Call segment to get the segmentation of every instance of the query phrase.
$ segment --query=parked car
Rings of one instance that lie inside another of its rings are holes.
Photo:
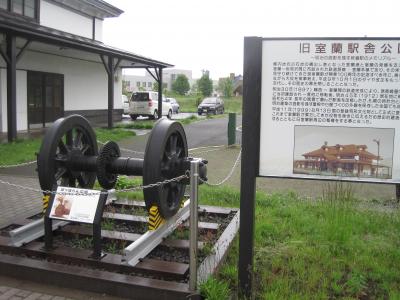
[[[166,98],[166,101],[171,103],[173,113],[174,113],[178,114],[179,112],[180,106],[176,99],[174,98]]]
[[[126,95],[122,95],[122,102],[123,114],[129,114],[129,100],[127,96]]]
[[[203,99],[203,100],[198,107],[198,115],[202,115],[203,113],[208,114],[214,114],[214,115],[219,113],[223,114],[224,112],[224,104],[223,100],[218,97],[210,97]]]
[[[158,92],[144,91],[139,92],[134,92],[131,97],[129,105],[129,114],[133,120],[136,120],[138,116],[147,116],[151,119],[157,118],[158,114]],[[162,115],[171,118],[172,116],[172,108],[171,103],[165,101],[166,99],[163,95],[162,108]]]

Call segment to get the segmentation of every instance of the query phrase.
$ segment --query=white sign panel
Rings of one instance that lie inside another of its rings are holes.
[[[400,182],[399,124],[400,112],[400,40],[372,39],[292,40],[264,40],[262,51],[262,79],[259,176],[270,176],[327,179],[343,178],[350,180],[381,182]]]
[[[83,189],[66,187],[57,187],[57,193],[55,196],[50,214],[50,218],[57,219],[67,220],[71,221],[87,223],[93,223],[95,216],[98,204],[100,197],[100,191],[94,190]]]

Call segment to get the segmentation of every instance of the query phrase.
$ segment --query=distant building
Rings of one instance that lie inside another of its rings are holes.
[[[233,73],[230,74],[230,79],[232,80],[233,84],[233,95],[238,96],[244,95],[243,94],[243,76],[241,75],[235,76],[235,74]]]
[[[294,161],[294,173],[301,174],[312,174],[316,175],[320,174],[327,175],[338,175],[364,177],[368,177],[391,178],[391,168],[381,164],[378,162],[383,159],[368,151],[366,145],[357,145],[353,144],[343,145],[337,144],[334,146],[328,146],[326,141],[321,148],[302,154],[304,159]]]
[[[124,88],[129,92],[144,91],[152,91],[156,80],[146,71],[145,75],[129,75],[125,74],[122,76]],[[190,86],[193,82],[192,75],[192,70],[174,69],[163,69],[163,88],[168,90],[172,90],[172,85],[178,75],[181,74],[185,75],[188,79]]]

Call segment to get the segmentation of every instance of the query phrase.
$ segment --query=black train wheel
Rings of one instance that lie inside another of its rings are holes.
[[[144,159],[143,176],[143,184],[146,185],[174,178],[184,174],[179,173],[183,169],[179,167],[181,161],[188,156],[188,150],[186,136],[183,128],[181,124],[167,119],[161,119],[156,122],[147,142]],[[160,213],[163,218],[167,219],[176,214],[180,207],[181,201],[184,195],[186,185],[180,182],[173,182],[161,186],[144,189],[144,196],[147,209],[149,210],[152,205],[157,205]]]
[[[96,136],[88,121],[84,117],[77,115],[72,115],[67,117],[59,119],[48,129],[44,137],[37,159],[38,169],[38,173],[40,185],[43,190],[51,190],[54,184],[65,186],[87,188],[92,188],[96,179],[96,173],[87,171],[72,171],[71,164],[73,164],[74,158],[97,155],[98,151]]]

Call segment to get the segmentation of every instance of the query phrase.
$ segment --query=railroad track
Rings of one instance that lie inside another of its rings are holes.
[[[14,233],[30,224],[41,223],[40,214],[26,219],[17,220],[1,230],[0,241],[0,274],[31,280],[125,297],[136,297],[140,299],[195,299],[200,295],[191,293],[188,286],[189,274],[189,234],[187,213],[177,214],[178,222],[172,231],[166,231],[165,236],[152,236],[158,229],[149,233],[147,212],[144,202],[124,200],[118,200],[108,205],[103,214],[101,235],[104,255],[101,259],[91,258],[92,250],[92,229],[90,225],[63,222],[54,232],[54,250],[45,250],[43,236],[31,240],[27,238],[22,246],[16,246]],[[199,206],[198,277],[199,281],[204,280],[218,268],[238,230],[239,224],[239,209],[208,206]],[[145,248],[150,250],[137,254],[133,249],[139,240],[145,240]]]

